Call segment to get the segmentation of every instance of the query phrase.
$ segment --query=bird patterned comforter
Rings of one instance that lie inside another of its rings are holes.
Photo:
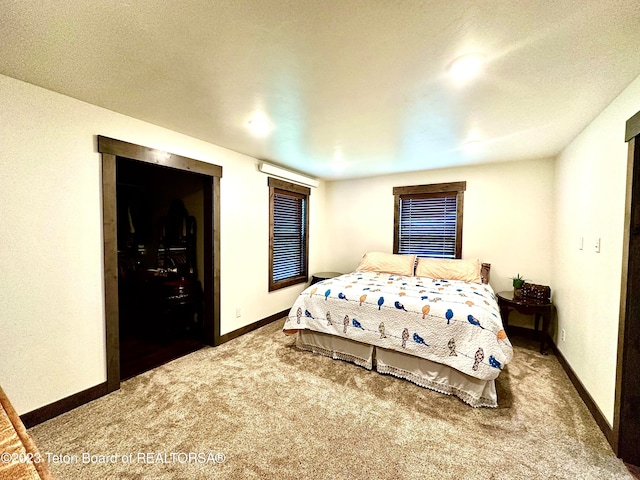
[[[452,280],[439,280],[426,277],[405,276],[365,271],[356,271],[311,285],[300,294],[290,311],[283,328],[284,332],[290,334],[302,328],[335,335],[356,341],[416,356],[450,366],[470,376],[484,380],[495,379],[512,357],[513,350],[504,330],[494,292],[489,285]]]

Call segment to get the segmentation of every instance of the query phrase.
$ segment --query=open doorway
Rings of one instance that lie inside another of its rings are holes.
[[[203,236],[200,228],[204,222],[204,214],[203,175],[151,164],[117,156],[116,172],[119,326],[121,380],[129,378],[201,348],[205,345],[202,325],[203,299]]]
[[[617,455],[627,463],[640,466],[640,416],[637,411],[640,400],[640,377],[637,372],[640,361],[640,180],[640,111],[626,122],[625,139],[628,143],[627,182],[623,250],[622,281],[616,384],[616,389],[612,446]]]
[[[121,371],[121,361],[137,349],[124,344],[132,332],[140,333],[159,326],[150,338],[163,343],[180,336],[189,338],[190,347],[173,345],[174,353],[148,362],[163,363],[178,350],[220,344],[220,182],[223,167],[181,156],[98,135],[98,150],[101,154],[102,168],[105,316],[107,392],[118,390],[121,379],[132,375],[131,371]],[[123,284],[132,278],[136,279],[138,290]],[[146,308],[155,309],[154,314],[138,315]],[[151,220],[141,220],[140,213],[151,213]],[[167,179],[172,185],[156,186]],[[125,275],[134,271],[133,277]],[[143,349],[139,343],[138,353]],[[141,278],[136,278],[142,270]]]

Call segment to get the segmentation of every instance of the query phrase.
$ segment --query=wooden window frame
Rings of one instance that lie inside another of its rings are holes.
[[[456,182],[395,187],[393,188],[394,200],[394,230],[393,253],[398,253],[399,246],[400,209],[402,200],[409,197],[418,198],[437,197],[445,195],[456,198],[456,233],[455,258],[459,260],[462,256],[462,247],[464,192],[466,189],[466,181]]]
[[[297,284],[308,282],[309,240],[309,206],[310,188],[271,177],[268,178],[269,194],[269,275],[268,281],[269,292]],[[299,275],[276,281],[273,280],[274,264],[274,213],[275,205],[274,201],[276,192],[287,194],[299,197],[304,197],[305,210],[304,214],[305,222],[303,226],[304,230],[304,246],[303,273]]]

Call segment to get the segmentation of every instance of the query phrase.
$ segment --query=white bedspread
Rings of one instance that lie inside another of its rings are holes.
[[[372,272],[357,271],[311,285],[302,292],[294,304],[284,325],[284,331],[288,334],[302,328],[335,335],[424,358],[450,366],[473,377],[485,380],[495,379],[512,357],[513,350],[503,328],[494,292],[489,285],[450,280],[436,280],[425,277],[412,277]]]

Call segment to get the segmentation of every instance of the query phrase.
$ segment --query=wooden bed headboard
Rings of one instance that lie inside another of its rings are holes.
[[[490,279],[490,272],[491,264],[489,263],[481,263],[481,279],[483,284],[488,284]]]

